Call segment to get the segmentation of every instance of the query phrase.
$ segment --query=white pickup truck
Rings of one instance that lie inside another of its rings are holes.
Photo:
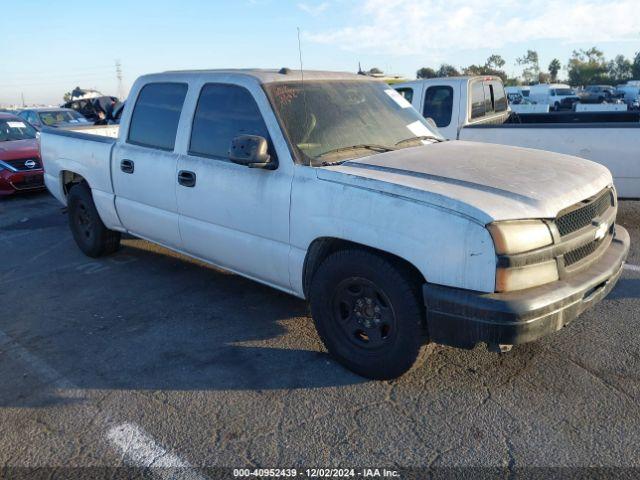
[[[533,148],[581,157],[602,164],[611,171],[620,198],[640,198],[640,112],[547,113],[515,114],[509,111],[504,88],[500,77],[455,77],[420,80],[393,85],[420,113],[434,121],[442,135],[446,138]]]
[[[72,131],[43,130],[40,140],[47,188],[68,208],[69,226],[80,249],[92,258],[116,251],[123,231],[309,300],[317,331],[330,353],[347,367],[364,376],[380,379],[396,378],[417,363],[428,344],[438,343],[470,348],[481,342],[498,351],[533,340],[562,328],[614,288],[629,249],[628,232],[615,224],[617,203],[610,173],[603,166],[581,159],[533,150],[464,142],[444,142],[400,95],[384,84],[361,76],[324,72],[295,72],[286,69],[173,72],[143,76],[135,82],[123,114],[118,138]]]

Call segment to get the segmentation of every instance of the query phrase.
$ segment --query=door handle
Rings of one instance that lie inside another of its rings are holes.
[[[183,186],[188,187],[194,187],[196,184],[196,173],[189,171],[181,170],[178,174],[178,183]]]
[[[125,159],[121,161],[120,166],[121,171],[128,174],[133,174],[134,172],[134,161]]]

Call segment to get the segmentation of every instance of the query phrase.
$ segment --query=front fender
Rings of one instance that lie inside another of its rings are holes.
[[[291,227],[292,259],[291,277],[294,289],[302,288],[302,271],[306,252],[314,240],[321,237],[331,237],[345,240],[378,249],[395,255],[409,262],[419,270],[427,281],[431,283],[484,292],[494,292],[496,262],[493,242],[486,228],[472,219],[451,211],[409,199],[359,187],[324,181],[306,175],[296,177],[292,188]]]

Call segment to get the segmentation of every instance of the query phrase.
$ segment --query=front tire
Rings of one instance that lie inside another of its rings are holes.
[[[350,370],[364,377],[381,380],[397,378],[422,362],[427,352],[424,307],[419,289],[420,283],[408,271],[387,258],[365,250],[351,249],[335,252],[325,259],[314,275],[310,287],[310,297],[311,311],[318,334],[331,355]]]
[[[86,183],[82,182],[73,186],[68,194],[68,221],[73,236],[78,246],[87,256],[95,258],[113,253],[119,249],[121,233],[107,229],[99,216],[93,200],[90,188]]]

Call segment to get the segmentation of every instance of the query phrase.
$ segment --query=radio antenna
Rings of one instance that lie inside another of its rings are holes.
[[[297,27],[297,34],[299,53],[299,58],[301,78],[301,88],[303,96],[304,109],[305,115],[305,121],[304,119],[305,128],[307,128],[311,119],[309,116],[307,103],[306,96],[306,92],[304,84],[304,80],[303,61],[300,36],[300,29],[301,28]]]
[[[299,53],[299,59],[301,75],[301,79],[302,83],[304,83],[303,62],[301,45],[300,34],[300,29],[301,28],[297,27],[297,34]]]

